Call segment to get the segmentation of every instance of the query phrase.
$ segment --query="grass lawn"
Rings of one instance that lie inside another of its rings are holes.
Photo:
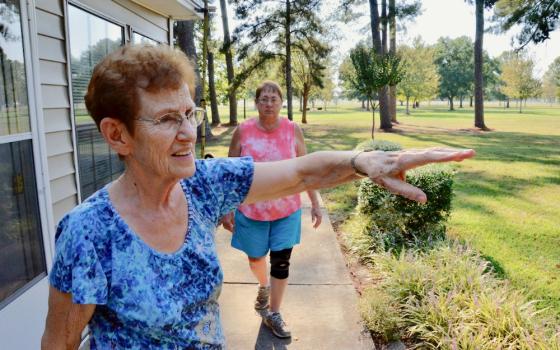
[[[459,170],[456,178],[454,208],[448,227],[448,235],[468,242],[492,262],[498,271],[518,288],[526,290],[529,297],[540,300],[539,307],[550,307],[554,314],[560,315],[560,107],[528,107],[521,115],[514,107],[508,110],[498,107],[486,107],[486,124],[494,131],[482,133],[471,129],[473,124],[473,110],[469,107],[449,113],[444,106],[427,106],[412,111],[413,116],[406,117],[400,106],[398,118],[401,123],[394,133],[376,132],[376,139],[398,142],[406,148],[441,146],[473,148],[478,152],[475,159],[456,165]],[[351,150],[357,143],[370,139],[371,113],[360,111],[357,105],[334,108],[325,111],[311,112],[308,116],[309,124],[303,126],[309,150]],[[336,189],[323,192],[331,213],[343,217],[354,206],[356,185],[349,184]],[[232,130],[228,129],[218,138],[209,144],[207,150],[221,156],[226,155]],[[380,119],[376,111],[376,123]]]

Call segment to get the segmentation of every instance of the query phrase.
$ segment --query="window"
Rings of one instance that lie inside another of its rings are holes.
[[[46,275],[46,269],[40,221],[31,132],[22,33],[21,15],[19,2],[0,0],[0,161],[0,309],[8,304],[10,300],[29,285],[38,277]]]
[[[132,43],[135,44],[146,44],[157,45],[160,43],[148,37],[143,35],[136,32],[133,32],[132,35]]]
[[[68,13],[70,41],[73,103],[78,147],[78,159],[81,195],[82,201],[88,197],[97,190],[120,175],[124,169],[124,165],[106,143],[86,110],[84,98],[91,75],[94,67],[102,58],[122,45],[124,41],[124,32],[122,27],[87,12],[70,4]]]

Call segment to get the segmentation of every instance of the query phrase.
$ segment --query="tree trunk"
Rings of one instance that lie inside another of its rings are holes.
[[[208,52],[208,58],[207,56],[208,66],[208,70],[209,90],[211,109],[212,116],[212,120],[211,125],[215,126],[219,125],[221,121],[219,116],[217,98],[215,86],[214,65],[214,58],[212,52]]]
[[[455,110],[454,108],[453,97],[448,97],[449,101],[450,111],[454,111]]]
[[[473,107],[473,97],[471,94],[470,98],[469,107]]]
[[[292,91],[291,61],[291,5],[290,0],[286,0],[286,6],[285,29],[285,46],[286,62],[285,66],[286,86],[288,120],[293,120],[292,99],[293,92]]]
[[[361,106],[362,110],[364,110],[366,109],[365,103],[365,100],[361,100],[362,108]]]
[[[194,63],[195,73],[198,83],[195,89],[194,101],[197,106],[201,106],[202,93],[202,89],[200,73],[200,69],[198,65],[196,49],[194,38],[194,21],[178,21],[175,32],[177,42],[180,48],[191,60]],[[211,129],[205,124],[205,137],[208,138],[212,137]],[[197,129],[197,140],[202,141],[202,128],[200,125]],[[204,122],[208,123],[207,117]]]
[[[382,46],[383,54],[386,54],[388,51],[388,41],[387,43],[388,35],[387,31],[388,27],[387,8],[387,0],[381,0],[381,22],[382,34],[381,38],[382,42]]]
[[[390,47],[389,52],[394,55],[396,55],[396,30],[396,3],[395,5],[396,0],[389,0],[389,31],[390,41],[389,39]],[[396,89],[396,85],[389,86],[389,99],[391,119],[393,123],[398,123],[397,118],[397,108]]]
[[[197,83],[194,99],[195,104],[198,106],[200,105],[200,101],[202,97],[202,87],[200,83],[200,70],[197,63],[197,56],[195,43],[194,38],[194,21],[178,21],[175,30],[176,39],[180,49],[190,58],[194,65],[196,75],[198,84]]]
[[[483,46],[484,24],[484,0],[476,0],[476,29],[474,49],[474,60],[475,64],[474,71],[475,87],[474,91],[475,99],[475,127],[483,129],[487,129],[484,120],[484,98],[483,65]]]
[[[378,4],[377,0],[369,0],[371,29],[372,33],[373,45],[378,55],[383,55],[384,53],[379,31],[380,21],[378,9]],[[388,106],[389,102],[387,98],[387,87],[384,87],[378,90],[378,94],[381,119],[381,129],[388,130],[392,129],[391,117],[390,115]]]
[[[463,108],[463,96],[460,96],[460,103],[459,108]]]
[[[244,96],[243,101],[243,118],[245,121],[246,117],[246,99]]]
[[[307,124],[307,118],[306,120],[307,112],[307,107],[309,94],[310,88],[311,87],[306,84],[304,84],[303,89],[303,94],[302,92],[303,98],[303,105],[302,118],[302,122],[303,124]]]
[[[406,97],[406,114],[409,115],[410,115],[409,106],[409,97]]]
[[[510,100],[508,96],[506,104],[506,108],[508,108],[509,110],[510,106]]]
[[[299,111],[302,112],[303,110],[303,101],[302,96],[300,93],[299,100]]]
[[[519,99],[519,113],[522,113],[522,99]]]
[[[370,105],[371,101],[369,97],[367,100],[366,109],[366,111],[370,111]]]
[[[234,78],[233,55],[232,56],[231,43],[228,21],[227,13],[226,0],[220,0],[221,13],[224,37],[222,51],[224,53],[226,61],[227,78],[229,87],[228,91],[229,107],[229,124],[233,126],[238,124],[237,115],[237,104],[236,89],[233,84]]]
[[[372,124],[371,135],[371,139],[374,140],[375,124],[375,109],[373,105],[371,105],[372,115]],[[370,101],[371,101],[371,99],[367,99]],[[368,106],[369,108],[369,105]]]

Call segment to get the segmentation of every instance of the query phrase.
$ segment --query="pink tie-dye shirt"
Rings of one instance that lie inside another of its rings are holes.
[[[284,117],[280,117],[279,127],[272,131],[265,131],[260,129],[257,124],[259,118],[252,118],[240,124],[239,128],[240,134],[241,156],[252,156],[255,162],[272,161],[295,158],[296,156],[295,123]],[[258,202],[253,204],[241,205],[238,209],[246,216],[254,220],[263,221],[271,221],[286,217],[298,210],[301,206],[300,194],[296,194],[278,199]]]

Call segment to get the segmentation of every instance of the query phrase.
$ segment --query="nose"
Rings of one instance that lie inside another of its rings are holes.
[[[177,131],[176,138],[178,141],[185,142],[191,142],[195,143],[196,142],[197,134],[197,127],[187,120],[183,120]]]

